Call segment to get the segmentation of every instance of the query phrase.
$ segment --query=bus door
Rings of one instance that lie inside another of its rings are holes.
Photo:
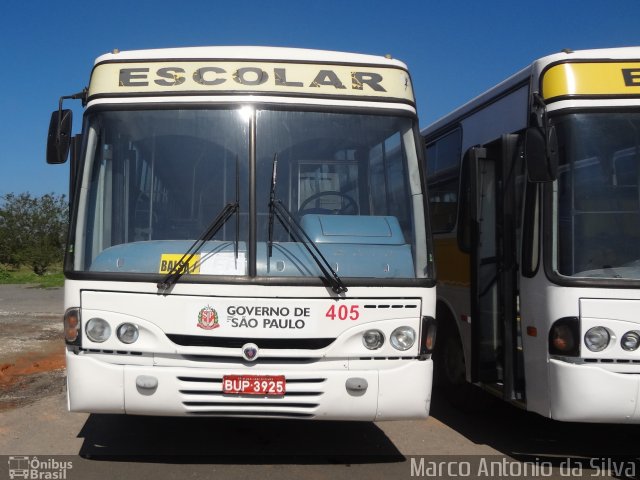
[[[503,135],[501,139],[483,146],[472,148],[468,155],[469,164],[471,256],[471,381],[498,391],[507,402],[517,399],[517,345],[518,341],[517,310],[517,261],[515,195],[516,179],[514,161],[517,150],[517,135]]]

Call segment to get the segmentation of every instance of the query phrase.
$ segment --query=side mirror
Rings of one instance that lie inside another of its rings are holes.
[[[530,181],[537,183],[542,183],[554,181],[557,177],[558,161],[558,142],[555,127],[550,126],[546,138],[543,130],[538,127],[532,127],[528,128],[525,134],[525,154],[528,176]]]
[[[69,153],[71,141],[72,121],[72,111],[68,109],[63,110],[62,109],[52,112],[48,134],[46,157],[47,163],[52,164],[61,164],[66,162]]]

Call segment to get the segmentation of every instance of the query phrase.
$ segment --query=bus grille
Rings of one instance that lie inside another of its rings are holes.
[[[210,377],[179,376],[179,391],[182,403],[187,413],[193,415],[222,416],[282,417],[295,418],[311,418],[315,416],[315,411],[320,404],[321,399],[325,392],[324,387],[327,378],[314,377],[286,378],[286,395],[271,398],[266,396],[250,395],[230,395],[222,393],[222,376]]]
[[[253,343],[262,349],[287,349],[316,350],[324,348],[328,346],[335,341],[335,338],[254,338],[232,337],[212,337],[193,335],[189,335],[167,334],[168,339],[177,345],[186,346],[221,347],[224,348],[241,348],[248,343]]]

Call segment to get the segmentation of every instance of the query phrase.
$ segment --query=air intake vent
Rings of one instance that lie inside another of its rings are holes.
[[[286,395],[271,397],[244,395],[228,395],[222,393],[222,377],[211,377],[179,376],[179,393],[186,412],[193,415],[228,416],[279,417],[288,418],[312,418],[325,392],[325,378],[318,377],[288,378],[286,382]]]
[[[261,349],[287,349],[316,350],[324,348],[328,346],[335,341],[335,338],[302,338],[298,339],[292,338],[249,338],[227,337],[212,337],[192,335],[167,334],[167,336],[173,343],[183,346],[219,347],[226,348],[240,348],[248,343],[254,343]]]

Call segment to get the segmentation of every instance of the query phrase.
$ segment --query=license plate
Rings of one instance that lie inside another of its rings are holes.
[[[286,388],[286,381],[283,375],[272,376],[258,375],[224,375],[222,382],[222,389],[224,394],[268,395],[281,396],[285,394]]]

